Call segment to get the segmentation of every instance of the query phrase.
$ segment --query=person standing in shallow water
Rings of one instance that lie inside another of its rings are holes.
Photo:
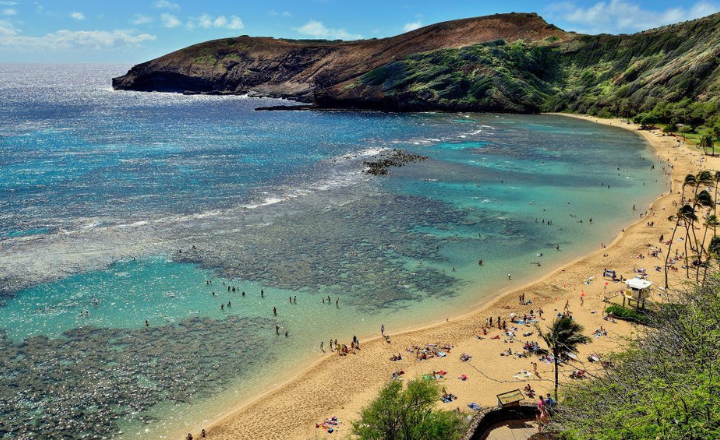
[[[277,316],[277,311],[276,307],[273,307],[273,310],[274,316]]]
[[[381,335],[384,336],[384,332],[385,328],[383,323],[381,326]]]

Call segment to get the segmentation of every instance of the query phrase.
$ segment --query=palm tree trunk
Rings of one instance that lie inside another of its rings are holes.
[[[672,234],[665,261],[665,286],[666,290],[669,287],[668,282],[668,275],[669,269],[668,262],[670,257],[672,245],[674,241],[674,237],[679,226],[679,217],[677,221],[677,222]]]
[[[686,278],[690,279],[689,278],[689,271],[688,256],[688,252],[689,230],[689,222],[686,218],[685,222],[686,234],[684,245],[685,253],[684,257],[686,269]]]
[[[703,258],[702,260],[703,253],[708,253],[706,252],[705,251],[705,244],[708,230],[710,227],[706,219],[706,223],[704,224],[705,228],[703,235],[702,243],[700,246],[701,252],[699,260],[702,264]],[[701,266],[702,265],[699,265],[697,270],[697,274],[696,281],[699,281],[699,274]],[[709,259],[710,259],[709,255],[707,255],[707,262],[709,265]],[[705,278],[703,276],[703,283],[704,285],[704,280]]]
[[[556,401],[558,401],[558,396],[559,374],[559,363],[558,350],[556,349],[554,350],[553,351],[554,355],[555,375],[555,385],[554,396]]]

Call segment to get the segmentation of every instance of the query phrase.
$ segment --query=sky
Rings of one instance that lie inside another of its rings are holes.
[[[541,2],[521,0],[272,0],[115,0],[0,0],[0,62],[112,62],[136,64],[202,41],[244,35],[284,38],[337,39],[345,40],[389,37],[430,24],[454,19],[511,12],[536,12],[548,21],[565,30],[591,34],[604,33],[630,33],[702,17],[720,11],[720,0],[671,1],[663,0],[550,0]]]

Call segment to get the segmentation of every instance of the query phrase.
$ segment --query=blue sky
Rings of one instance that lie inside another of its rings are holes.
[[[90,0],[0,0],[0,61],[19,62],[110,62],[139,63],[192,44],[212,39],[241,35],[299,38],[352,39],[393,36],[425,25],[453,19],[507,12],[537,12],[548,21],[566,30],[588,33],[629,33],[701,17],[720,11],[720,0],[678,1],[654,0],[556,1],[536,2],[516,0],[491,1],[487,0],[368,0],[360,1],[326,0],[204,0],[122,0],[118,1]]]

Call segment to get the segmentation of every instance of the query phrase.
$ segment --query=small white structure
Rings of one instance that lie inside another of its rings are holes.
[[[630,301],[635,300],[637,305],[642,304],[643,309],[644,307],[645,300],[649,295],[649,291],[653,283],[644,279],[638,278],[633,278],[625,281],[627,288],[623,300],[623,307],[626,299]]]

